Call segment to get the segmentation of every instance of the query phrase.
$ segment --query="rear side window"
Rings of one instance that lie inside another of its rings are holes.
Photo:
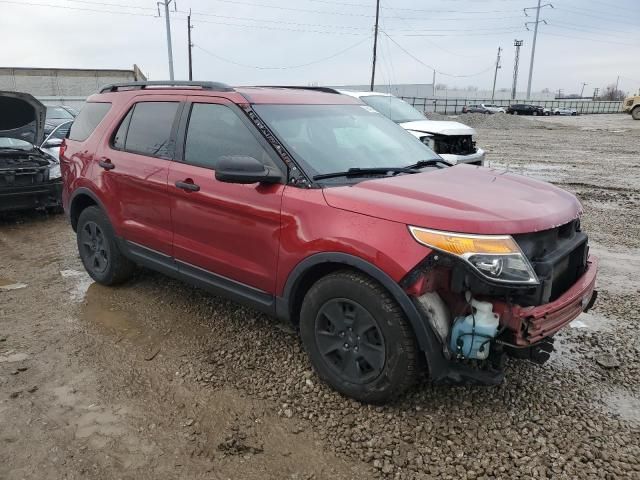
[[[93,102],[89,103],[86,103],[74,121],[69,134],[68,139],[81,142],[86,140],[93,132],[105,116],[111,107],[111,103],[100,103]]]
[[[122,144],[124,132],[120,130],[126,129],[126,137],[124,141],[124,150],[143,155],[167,159],[171,159],[174,147],[174,143],[171,136],[174,123],[179,104],[178,102],[142,102],[135,105],[134,109],[128,115],[122,123],[114,139],[114,145],[117,149],[117,143]]]

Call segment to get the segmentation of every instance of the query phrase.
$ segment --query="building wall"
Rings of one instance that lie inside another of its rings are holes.
[[[103,86],[110,83],[147,80],[135,64],[132,70],[112,70],[25,68],[0,68],[0,90],[16,91],[30,93],[47,105],[63,104],[75,107],[80,106],[88,96],[96,92]]]

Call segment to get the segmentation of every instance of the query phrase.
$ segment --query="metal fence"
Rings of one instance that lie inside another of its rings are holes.
[[[454,99],[438,98],[408,97],[400,97],[421,111],[448,114],[453,114],[462,113],[462,107],[467,105],[491,104],[506,107],[513,104],[533,104],[541,106],[551,110],[558,108],[576,109],[579,114],[622,113],[623,102],[619,101],[564,100],[543,100],[539,101],[513,100]]]

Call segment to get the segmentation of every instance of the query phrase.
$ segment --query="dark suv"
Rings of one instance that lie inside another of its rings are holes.
[[[588,254],[587,236],[580,229],[581,206],[574,196],[547,183],[491,169],[465,165],[451,167],[421,142],[393,122],[353,97],[308,89],[252,87],[234,88],[215,83],[162,83],[149,82],[108,86],[87,100],[61,149],[64,184],[63,199],[85,268],[96,281],[108,285],[124,282],[139,263],[292,322],[300,331],[302,341],[319,376],[342,393],[367,402],[384,402],[408,388],[426,365],[433,381],[496,384],[502,380],[504,352],[541,362],[549,357],[552,335],[593,304],[597,260]]]
[[[550,114],[543,107],[534,105],[524,104],[515,104],[508,107],[506,113],[514,115],[527,115],[540,116]]]

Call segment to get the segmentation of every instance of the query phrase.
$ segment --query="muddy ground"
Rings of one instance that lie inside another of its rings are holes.
[[[106,288],[92,283],[79,264],[73,233],[61,215],[30,214],[0,219],[0,479],[175,479],[317,479],[386,478],[409,479],[444,478],[640,478],[640,124],[621,114],[571,118],[519,119],[508,129],[478,127],[478,143],[487,149],[492,164],[553,182],[577,194],[586,208],[582,226],[590,233],[592,249],[601,257],[600,298],[593,312],[583,315],[557,337],[558,350],[544,367],[510,361],[504,385],[492,388],[431,386],[425,381],[393,405],[375,408],[347,400],[320,383],[312,372],[294,331],[257,313],[145,270],[120,288]]]

